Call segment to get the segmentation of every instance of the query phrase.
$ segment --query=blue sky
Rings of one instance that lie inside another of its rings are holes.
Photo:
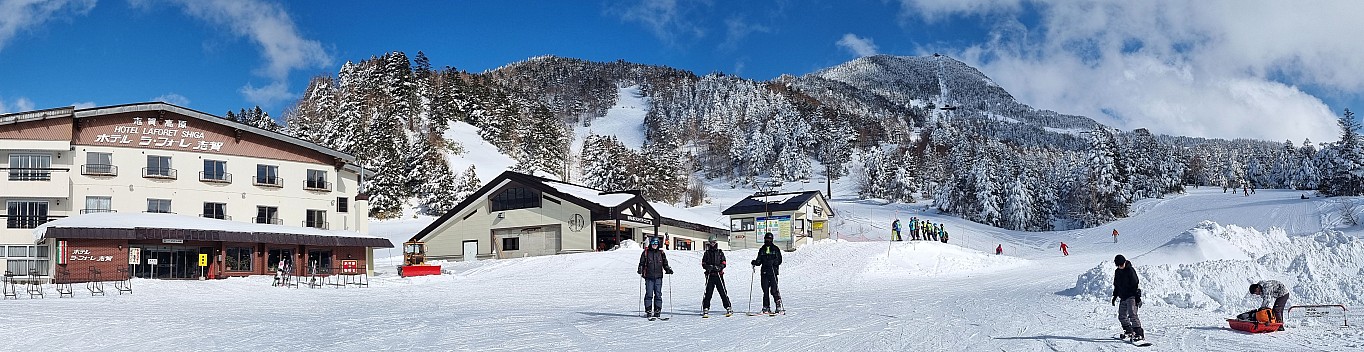
[[[919,55],[943,52],[977,67],[1022,101],[1039,108],[1084,115],[1122,129],[1145,127],[1160,133],[1230,138],[1335,140],[1332,119],[1344,107],[1358,106],[1364,83],[1364,51],[1338,39],[1364,36],[1348,13],[1364,13],[1354,2],[1321,2],[1310,8],[1285,3],[1224,0],[1186,2],[1096,2],[1057,0],[743,1],[434,1],[388,2],[363,1],[165,0],[0,0],[0,112],[78,105],[108,105],[161,100],[216,114],[258,104],[276,116],[294,101],[311,76],[335,73],[341,64],[392,51],[425,52],[436,67],[449,66],[477,72],[543,54],[607,61],[616,59],[688,69],[702,74],[717,71],[765,81],[785,73],[800,75],[870,54]]]

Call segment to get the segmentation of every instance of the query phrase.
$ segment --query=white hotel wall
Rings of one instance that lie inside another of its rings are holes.
[[[354,207],[357,190],[357,173],[347,170],[338,171],[334,166],[299,162],[216,154],[153,149],[77,145],[70,151],[22,151],[8,150],[6,140],[0,140],[0,163],[8,167],[8,154],[14,152],[52,154],[52,168],[70,168],[69,172],[55,171],[53,181],[0,181],[6,187],[0,188],[0,203],[17,198],[8,196],[13,188],[28,187],[70,190],[54,192],[68,194],[62,197],[21,199],[49,200],[49,216],[77,216],[85,205],[86,196],[111,196],[111,209],[120,212],[139,213],[146,210],[148,198],[171,199],[172,211],[179,214],[197,216],[203,212],[203,202],[225,203],[227,214],[234,221],[250,222],[256,215],[256,206],[277,206],[282,226],[302,226],[308,209],[326,210],[329,228],[333,230],[348,230],[366,233],[363,222],[365,214]],[[87,152],[111,152],[112,162],[118,169],[116,176],[90,176],[81,174],[81,166],[86,164]],[[147,166],[147,155],[171,156],[171,167],[178,172],[175,180],[143,178],[142,169]],[[226,173],[232,174],[232,182],[228,184],[199,181],[204,159],[226,161]],[[283,187],[278,188],[253,185],[257,164],[277,165]],[[303,189],[308,169],[325,170],[332,191],[313,191]],[[31,229],[0,229],[0,244],[32,244]],[[348,212],[338,214],[336,204],[338,196],[347,198]],[[63,174],[68,181],[62,180],[57,174]]]

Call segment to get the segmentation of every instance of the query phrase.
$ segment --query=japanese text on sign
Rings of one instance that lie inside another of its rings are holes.
[[[110,262],[113,260],[113,256],[101,256],[91,255],[90,251],[86,249],[73,249],[69,258],[72,261],[87,261],[106,262]]]
[[[208,151],[220,151],[225,142],[203,140],[206,136],[204,132],[187,130],[187,122],[183,120],[159,120],[163,124],[158,124],[158,118],[150,118],[134,117],[132,125],[115,126],[113,133],[104,133],[96,135],[94,143],[123,144],[136,144],[142,146],[168,147]]]

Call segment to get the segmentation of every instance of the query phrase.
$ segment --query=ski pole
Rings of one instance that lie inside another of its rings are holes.
[[[748,296],[748,303],[747,314],[751,314],[753,313],[751,309],[752,303],[753,288],[754,278],[756,271],[756,267],[753,267],[753,269],[751,272],[750,289],[750,293]]]
[[[639,301],[640,305],[640,312],[644,312],[644,286],[645,282],[643,277],[641,275],[640,288],[640,297]]]
[[[673,304],[673,298],[671,286],[671,273],[665,276],[667,281],[668,291],[668,303],[670,311],[669,320],[675,316],[675,310]]]

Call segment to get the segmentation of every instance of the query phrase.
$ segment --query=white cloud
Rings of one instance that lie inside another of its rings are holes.
[[[7,113],[29,111],[34,110],[34,103],[26,97],[20,97],[7,104],[6,103],[3,98],[0,98],[0,113]]]
[[[181,95],[174,93],[167,93],[162,95],[152,98],[152,101],[157,101],[162,102],[183,107],[188,107],[190,103],[189,99]]]
[[[930,48],[934,51],[949,52],[980,68],[1021,100],[1035,107],[1085,115],[1122,129],[1146,127],[1158,133],[1227,138],[1245,137],[1279,141],[1286,139],[1324,141],[1335,140],[1335,114],[1321,100],[1300,90],[1297,85],[1312,85],[1353,94],[1364,88],[1364,47],[1344,39],[1364,36],[1364,27],[1354,24],[1353,14],[1364,13],[1364,2],[1313,3],[1312,7],[1290,2],[1218,0],[1185,2],[1084,2],[1061,0],[1034,0],[1036,20],[1013,4],[949,3],[905,0],[901,13],[933,21],[949,16],[992,15],[999,19],[989,38],[964,49]]]
[[[239,92],[245,96],[247,101],[260,106],[271,106],[277,103],[286,101],[294,97],[295,93],[289,92],[285,82],[275,82],[259,88],[249,84],[240,88]]]
[[[606,11],[615,15],[628,22],[637,22],[647,28],[656,37],[669,44],[674,44],[685,39],[705,37],[706,33],[701,26],[697,25],[689,14],[691,7],[687,6],[696,1],[678,0],[645,0],[641,1],[626,1],[622,6],[609,6]]]
[[[986,15],[998,13],[1010,13],[1018,11],[1021,6],[1021,0],[901,0],[901,17],[917,17],[931,23],[952,15]]]
[[[878,54],[878,49],[871,38],[865,38],[859,37],[851,33],[847,33],[835,44],[838,46],[848,50],[859,57],[871,56]]]
[[[78,15],[86,15],[96,4],[96,0],[2,0],[0,4],[0,51],[4,48],[7,42],[14,37],[21,31],[31,27],[38,26],[60,14],[67,13]]]
[[[288,94],[285,83],[292,70],[329,66],[333,60],[318,41],[306,39],[301,35],[283,6],[256,0],[205,0],[201,1],[181,0],[179,2],[188,14],[209,23],[227,28],[233,34],[249,38],[259,46],[266,65],[255,73],[275,81],[269,85],[259,88],[248,85],[242,88],[242,92],[249,101],[262,105],[283,100],[278,94]]]
[[[77,102],[71,103],[72,106],[77,109],[83,109],[92,108],[98,105],[91,101],[87,101],[85,102]]]
[[[726,20],[726,25],[727,29],[725,41],[719,47],[726,50],[732,50],[737,48],[739,43],[749,35],[753,33],[770,33],[772,29],[762,25],[749,23],[739,17],[734,17]]]

